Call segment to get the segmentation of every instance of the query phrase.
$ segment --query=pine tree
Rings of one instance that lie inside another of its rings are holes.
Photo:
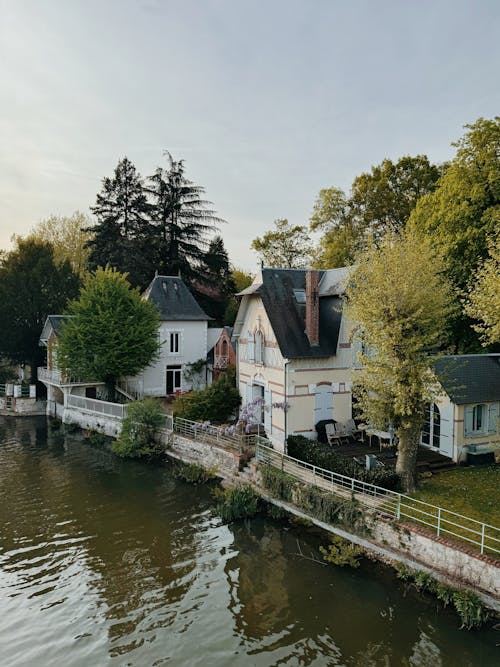
[[[215,236],[210,242],[208,249],[204,257],[201,269],[203,277],[201,281],[195,281],[193,285],[196,298],[205,311],[221,325],[228,324],[224,321],[226,310],[236,291],[228,255],[221,236]]]
[[[209,242],[208,237],[222,220],[216,217],[211,202],[203,200],[204,188],[196,185],[185,177],[183,160],[175,161],[169,152],[165,152],[168,162],[168,169],[158,167],[150,178],[148,192],[151,198],[151,222],[154,234],[155,268],[163,275],[176,275],[180,272],[183,278],[189,280],[203,280],[202,265]]]
[[[89,241],[88,245],[90,249],[89,266],[91,270],[108,265],[122,272],[128,272],[131,285],[144,287],[148,284],[154,271],[146,245],[150,239],[150,227],[148,218],[149,206],[141,177],[132,162],[126,157],[119,161],[112,178],[104,177],[101,191],[97,196],[95,206],[90,208],[97,218],[97,225],[88,229],[94,233],[94,238]]]

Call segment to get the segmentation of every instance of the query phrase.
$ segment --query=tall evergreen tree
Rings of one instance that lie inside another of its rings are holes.
[[[183,160],[175,161],[170,153],[165,152],[168,162],[168,169],[158,167],[149,180],[148,192],[151,198],[151,220],[154,233],[155,267],[160,273],[167,275],[175,275],[180,272],[186,280],[203,279],[202,265],[209,242],[209,234],[217,229],[217,225],[223,221],[216,216],[211,203],[203,198],[204,188],[196,185],[185,177]]]
[[[121,271],[129,273],[129,279],[132,285],[144,287],[148,284],[153,270],[146,245],[150,239],[150,228],[148,216],[149,206],[141,177],[132,162],[126,157],[118,162],[113,178],[104,177],[101,191],[97,196],[95,205],[91,209],[97,219],[97,226],[87,229],[95,234],[88,244],[90,249],[89,266],[91,270],[108,265]]]
[[[195,281],[193,286],[197,300],[207,313],[221,325],[228,324],[224,320],[225,312],[236,291],[228,255],[222,237],[218,235],[211,240],[207,251],[203,259],[202,270],[203,277],[202,281]]]

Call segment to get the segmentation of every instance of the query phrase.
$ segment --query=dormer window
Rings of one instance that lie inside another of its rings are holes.
[[[296,301],[300,304],[305,304],[306,302],[306,293],[305,289],[295,289],[293,290]]]

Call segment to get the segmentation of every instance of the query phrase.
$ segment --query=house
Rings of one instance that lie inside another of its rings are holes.
[[[425,424],[421,436],[421,443],[458,462],[465,462],[470,445],[500,447],[500,354],[447,355],[434,362],[434,369],[443,391],[433,404],[427,406]]]
[[[48,415],[62,417],[64,409],[68,402],[67,397],[71,395],[89,398],[101,398],[105,386],[103,382],[95,381],[86,381],[82,379],[68,377],[60,370],[57,364],[57,344],[62,325],[68,316],[60,315],[49,315],[46,320],[38,343],[47,348],[47,366],[38,368],[38,380],[47,387],[47,401],[46,410]]]
[[[206,384],[206,363],[209,346],[208,324],[211,319],[202,309],[180,277],[164,276],[156,275],[142,297],[157,306],[160,316],[158,335],[160,350],[159,358],[134,377],[127,378],[125,390],[135,397],[146,396],[165,396],[188,390],[203,388]]]
[[[213,378],[216,379],[229,368],[236,368],[236,344],[232,339],[233,327],[228,326],[224,326],[220,331],[219,335],[214,345],[209,352],[213,369]]]
[[[236,349],[237,375],[239,388],[244,404],[249,404],[258,398],[263,399],[254,418],[261,424],[267,436],[277,448],[283,449],[288,434],[299,434],[312,438],[316,437],[315,426],[319,421],[331,419],[343,422],[352,416],[351,384],[355,350],[351,342],[352,326],[343,315],[343,294],[349,267],[329,270],[309,270],[264,268],[256,276],[252,285],[240,293],[241,301],[233,333]]]

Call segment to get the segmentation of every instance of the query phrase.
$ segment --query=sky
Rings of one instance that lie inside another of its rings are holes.
[[[479,118],[500,115],[500,1],[491,0],[137,0],[0,0],[0,248],[8,248],[12,234],[23,234],[48,215],[69,215],[77,209],[88,213],[105,176],[111,176],[119,159],[127,155],[145,177],[164,164],[163,150],[168,149],[176,159],[184,158],[188,178],[204,187],[219,216],[228,222],[220,228],[233,265],[255,271],[258,258],[250,248],[251,240],[272,227],[274,219],[285,216],[294,224],[307,224],[319,189],[333,185],[347,190],[355,177],[387,157],[395,160],[404,155],[425,154],[436,163],[453,157],[451,143],[464,134],[463,126]]]

